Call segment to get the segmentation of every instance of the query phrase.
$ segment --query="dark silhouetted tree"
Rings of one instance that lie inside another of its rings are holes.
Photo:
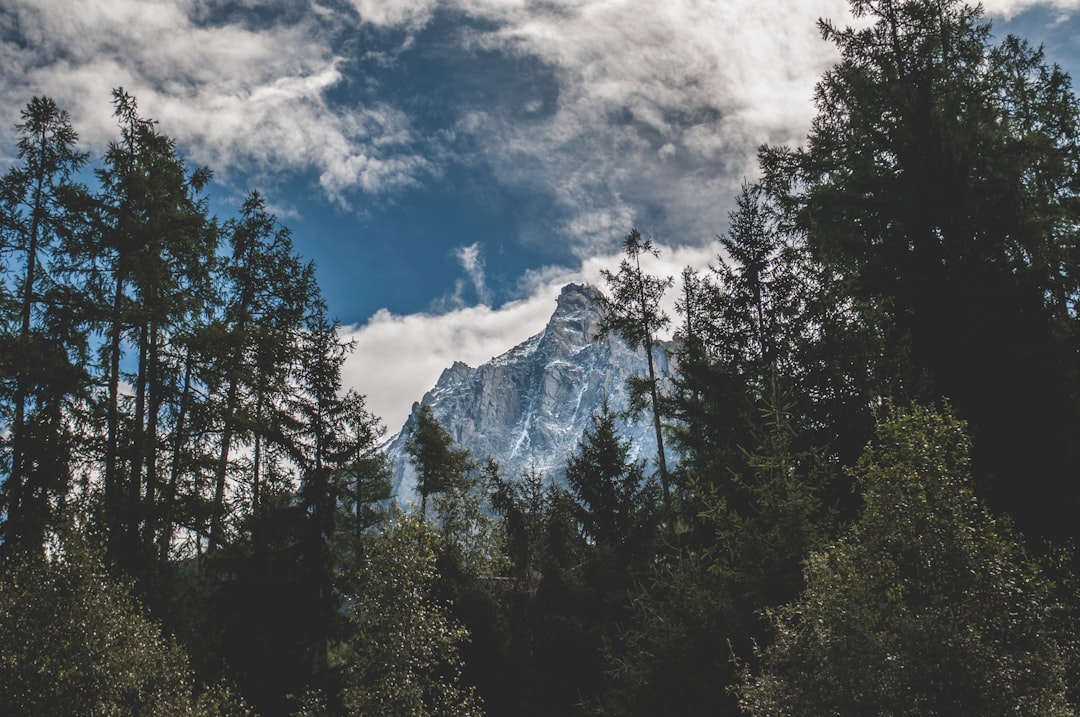
[[[5,517],[2,526],[3,551],[40,553],[54,516],[53,508],[65,499],[71,477],[68,464],[74,438],[65,413],[65,403],[85,388],[85,375],[81,360],[86,350],[86,307],[63,284],[58,272],[85,217],[86,190],[72,178],[88,157],[76,147],[77,135],[66,112],[47,97],[34,97],[22,111],[16,164],[0,180],[0,234],[5,270],[21,266],[21,272],[13,275],[8,300],[0,304],[4,324],[0,357],[2,362],[3,442],[6,477],[0,491]]]

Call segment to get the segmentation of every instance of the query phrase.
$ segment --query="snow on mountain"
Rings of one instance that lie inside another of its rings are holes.
[[[477,459],[495,458],[505,478],[517,478],[526,470],[539,470],[547,479],[565,485],[565,464],[605,397],[616,413],[628,409],[627,378],[648,374],[644,351],[632,349],[616,335],[595,341],[602,313],[598,290],[588,286],[571,284],[563,288],[550,321],[542,332],[475,369],[459,361],[443,371],[435,387],[422,397],[459,446],[469,449]],[[416,425],[420,404],[416,404],[400,432],[384,445],[392,465],[394,491],[400,504],[417,499],[415,471],[404,448]],[[637,420],[620,422],[621,436],[630,440],[635,458],[652,461],[656,454],[655,439],[647,415]],[[661,347],[653,355],[659,374],[668,374],[668,357]]]

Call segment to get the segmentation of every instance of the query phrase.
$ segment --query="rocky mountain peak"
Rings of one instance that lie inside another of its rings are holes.
[[[556,302],[556,308],[545,330],[545,338],[553,342],[563,351],[572,351],[583,348],[591,344],[597,335],[602,314],[601,293],[594,288],[586,285],[570,284],[563,288]]]
[[[476,369],[458,361],[444,371],[435,386],[423,398],[460,447],[468,448],[477,459],[495,458],[506,478],[518,478],[525,470],[538,470],[549,480],[564,484],[566,459],[575,450],[593,414],[606,399],[615,411],[627,409],[626,382],[630,376],[646,374],[645,353],[632,349],[616,336],[596,341],[603,310],[600,291],[590,286],[571,283],[562,289],[545,330]],[[394,489],[400,503],[416,499],[416,476],[404,448],[415,427],[418,403],[400,432],[385,446],[392,464]],[[652,458],[656,452],[647,420],[625,421],[620,428],[640,458]],[[655,355],[660,371],[666,371],[667,359],[662,348]]]

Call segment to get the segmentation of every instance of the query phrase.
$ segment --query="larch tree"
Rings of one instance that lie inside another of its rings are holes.
[[[3,387],[7,475],[1,492],[6,516],[3,525],[4,550],[41,552],[54,504],[65,497],[70,476],[65,456],[71,449],[63,404],[66,398],[82,390],[83,374],[77,362],[86,347],[85,333],[86,307],[74,304],[75,292],[65,292],[53,266],[70,247],[85,208],[85,189],[73,181],[73,176],[84,164],[88,156],[77,148],[78,138],[67,113],[48,97],[34,97],[21,112],[17,158],[19,162],[0,179],[0,229],[3,253],[18,256],[13,265],[23,269],[3,285],[11,291],[4,318]]]
[[[650,239],[644,239],[634,227],[623,241],[623,257],[617,272],[602,271],[612,297],[601,298],[605,313],[601,321],[598,338],[615,333],[633,346],[642,348],[646,356],[648,375],[644,386],[632,382],[631,391],[647,394],[652,414],[657,450],[657,457],[665,510],[670,514],[671,507],[669,474],[664,446],[660,392],[653,353],[657,340],[657,334],[670,324],[670,319],[660,306],[663,296],[673,283],[672,277],[661,278],[649,275],[641,266],[642,255],[659,256],[659,250],[654,247]]]
[[[174,331],[202,311],[215,261],[217,226],[210,220],[202,192],[210,178],[209,170],[198,168],[189,173],[171,138],[157,132],[155,122],[140,116],[135,98],[118,88],[113,94],[115,113],[121,125],[121,141],[111,144],[98,175],[102,185],[103,248],[109,257],[107,270],[111,296],[105,352],[108,391],[106,452],[104,478],[111,554],[119,564],[130,569],[147,560],[154,549],[158,521],[154,519],[160,482],[158,466],[161,412],[174,387],[164,380],[170,372],[166,349]],[[125,335],[134,350],[133,407],[125,418],[126,432],[122,437],[120,385]]]
[[[250,486],[251,508],[257,508],[264,480],[263,467],[271,425],[280,417],[276,410],[289,390],[288,379],[304,324],[320,307],[321,298],[314,278],[314,267],[296,256],[289,231],[268,211],[263,196],[252,192],[246,199],[237,218],[225,223],[224,232],[232,259],[223,270],[223,305],[210,330],[214,338],[213,368],[208,380],[221,413],[221,425],[211,510],[210,543],[214,547],[223,541],[228,480],[238,437],[252,450],[251,467],[244,483]]]

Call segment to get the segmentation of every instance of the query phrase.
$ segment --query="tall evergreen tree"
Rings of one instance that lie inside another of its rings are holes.
[[[115,113],[121,125],[121,139],[110,146],[98,176],[102,185],[103,249],[111,256],[107,268],[111,297],[105,353],[107,365],[107,429],[104,480],[111,556],[122,566],[134,570],[153,550],[157,521],[148,513],[155,506],[158,489],[159,418],[171,386],[166,383],[165,349],[172,334],[202,308],[198,303],[206,297],[217,244],[216,226],[209,218],[202,193],[211,174],[201,167],[189,173],[172,140],[157,131],[155,122],[140,116],[135,98],[118,88],[113,94]],[[124,420],[128,431],[122,437],[120,384],[125,334],[134,350],[133,405]]]
[[[630,444],[617,433],[615,415],[606,401],[594,417],[592,426],[586,429],[577,451],[567,461],[566,472],[568,487],[577,504],[577,518],[584,535],[596,548],[614,553],[621,562],[640,565],[650,553],[655,519],[655,484],[646,479],[643,464],[630,459]]]
[[[67,462],[71,440],[64,409],[65,399],[82,390],[83,378],[78,362],[87,345],[84,336],[85,308],[74,303],[74,293],[65,291],[53,266],[64,252],[69,250],[83,216],[85,190],[72,179],[88,157],[76,147],[77,135],[66,112],[47,97],[34,97],[21,112],[17,158],[19,162],[0,179],[0,229],[4,253],[19,255],[11,266],[21,265],[22,272],[12,277],[3,338],[4,414],[7,474],[1,491],[6,515],[2,526],[4,550],[41,552],[54,505],[66,496],[70,474]]]
[[[981,9],[956,0],[852,0],[852,12],[865,22],[858,30],[822,22],[822,35],[838,47],[842,60],[824,75],[816,90],[817,113],[805,148],[765,150],[762,158],[766,185],[804,234],[809,248],[879,329],[885,343],[876,355],[890,359],[907,394],[900,399],[949,397],[973,428],[976,476],[996,505],[1009,507],[1026,528],[1060,538],[1075,535],[1076,492],[1067,487],[1080,466],[1080,404],[1077,400],[1077,235],[1080,183],[1080,109],[1066,73],[1046,61],[1042,52],[1011,36],[995,43]]]
[[[641,268],[642,255],[659,256],[650,239],[643,239],[639,231],[634,227],[623,241],[623,257],[617,272],[603,271],[603,275],[611,293],[610,299],[603,296],[602,302],[605,312],[600,325],[600,338],[615,332],[633,346],[643,348],[647,361],[648,375],[645,384],[631,383],[632,393],[647,395],[653,419],[661,487],[663,492],[665,512],[671,513],[670,482],[664,446],[660,390],[653,355],[658,333],[669,325],[670,319],[660,307],[660,302],[673,281],[671,277],[661,278],[649,275]]]

